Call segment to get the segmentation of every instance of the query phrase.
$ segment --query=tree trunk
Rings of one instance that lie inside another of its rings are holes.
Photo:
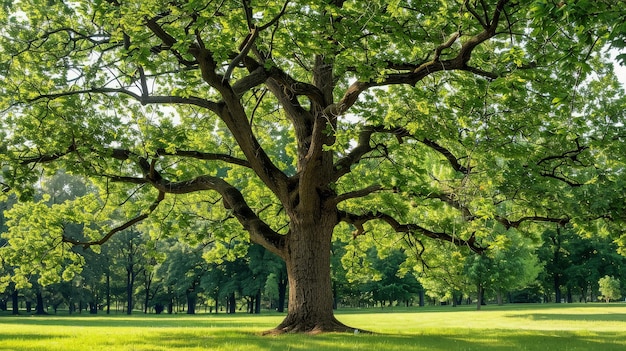
[[[480,310],[483,303],[484,293],[484,289],[483,285],[479,283],[477,287],[477,310]]]
[[[559,274],[555,274],[553,284],[554,282],[555,296],[555,303],[561,303],[561,295],[560,282],[560,278]]]
[[[92,301],[88,303],[89,309],[89,313],[92,314],[97,314],[97,310],[98,310],[97,306],[97,302],[93,301]]]
[[[127,309],[126,314],[131,315],[132,313],[133,305],[133,301],[134,279],[134,275],[132,271],[132,267],[127,267],[127,282],[126,286],[127,304]]]
[[[219,293],[216,293],[215,296],[215,306],[214,304],[215,310],[215,314],[218,314],[219,308]]]
[[[277,311],[282,313],[285,309],[285,302],[287,290],[288,283],[288,279],[285,270],[284,274],[282,271],[281,274],[280,278],[278,281],[278,304]]]
[[[261,294],[261,290],[259,289],[256,296],[255,300],[254,311],[255,314],[260,314],[261,310],[261,300],[262,298]]]
[[[228,301],[228,313],[230,314],[234,314],[236,311],[236,302],[235,293],[233,292],[229,294]]]
[[[110,314],[111,297],[110,278],[110,272],[107,268],[106,275],[106,314]]]
[[[498,290],[497,292],[497,296],[496,297],[497,299],[497,303],[500,307],[501,306],[504,304],[504,300],[502,291]]]
[[[195,314],[195,310],[197,297],[195,291],[190,291],[188,290],[186,294],[187,302],[187,314]]]
[[[568,286],[567,288],[566,297],[566,302],[568,303],[572,303],[573,301],[573,299],[571,287]]]
[[[36,307],[35,314],[38,315],[42,315],[46,314],[44,304],[44,302],[41,290],[39,289],[37,289],[36,296]]]
[[[15,287],[11,295],[12,305],[12,314],[14,315],[18,315],[19,313],[19,298],[18,291]]]
[[[331,239],[336,217],[331,215],[322,216],[319,221],[291,223],[291,232],[284,255],[288,274],[289,288],[288,314],[279,326],[271,332],[305,332],[314,333],[338,331],[344,332],[355,330],[339,322],[333,315],[333,296],[330,269],[331,247]]]
[[[150,300],[150,290],[152,282],[152,274],[148,273],[144,270],[145,280],[145,286],[144,307],[144,314],[147,314]]]

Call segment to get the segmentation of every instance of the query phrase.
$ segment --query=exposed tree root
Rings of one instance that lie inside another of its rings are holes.
[[[373,334],[373,332],[350,327],[340,322],[336,319],[334,317],[330,320],[316,323],[314,322],[301,321],[297,322],[290,322],[291,318],[287,317],[280,325],[273,329],[263,332],[262,335],[278,335],[288,333],[292,333],[296,334],[299,333],[313,335],[324,333],[349,333],[358,334],[362,333],[367,334]]]

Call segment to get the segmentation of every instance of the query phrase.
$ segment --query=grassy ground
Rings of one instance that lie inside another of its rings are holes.
[[[380,333],[375,335],[357,334],[343,334],[260,336],[260,332],[271,328],[281,322],[282,316],[276,314],[252,315],[150,315],[42,316],[0,316],[0,350],[177,350],[221,350],[225,351],[248,350],[392,350],[403,351],[412,350],[478,350],[485,351],[508,350],[603,350],[626,350],[626,304],[569,304],[565,305],[525,305],[487,306],[481,311],[475,311],[473,307],[457,307],[395,308],[339,311],[336,316],[346,324]]]

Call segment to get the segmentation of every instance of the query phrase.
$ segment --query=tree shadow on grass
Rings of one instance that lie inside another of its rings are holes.
[[[557,350],[584,351],[592,350],[623,351],[626,345],[623,335],[603,333],[591,337],[568,332],[540,332],[523,335],[505,334],[510,331],[498,330],[496,339],[486,331],[473,335],[452,336],[447,334],[411,335],[364,335],[324,334],[313,336],[299,335],[261,336],[255,333],[217,332],[207,336],[187,335],[180,333],[161,333],[152,340],[146,342],[162,346],[169,350],[183,349],[197,347],[210,350],[215,349],[234,351],[239,350],[256,350],[260,351],[285,350],[350,351],[348,350],[425,351],[477,350],[484,351],[523,350],[532,351]]]
[[[623,313],[590,314],[578,314],[556,313],[552,314],[546,313],[528,313],[511,315],[507,317],[530,319],[540,321],[552,320],[557,321],[583,321],[600,322],[604,321],[609,322],[626,322],[626,311]]]
[[[512,331],[507,329],[489,330],[472,330],[446,331],[416,335],[396,335],[384,334],[364,335],[338,334],[334,333],[315,335],[286,334],[278,336],[261,336],[258,332],[247,329],[186,329],[146,328],[143,333],[124,340],[105,340],[108,348],[118,350],[192,350],[265,351],[282,350],[303,351],[307,350],[326,351],[374,350],[397,351],[462,351],[491,351],[520,350],[533,351],[556,350],[582,351],[592,350],[615,351],[626,349],[626,339],[623,333],[587,333],[556,331]],[[0,350],[8,350],[5,345],[38,345],[37,350],[46,350],[46,339],[55,339],[57,343],[72,346],[66,351],[93,349],[87,338],[70,335],[42,335],[31,333],[4,335],[0,332]]]

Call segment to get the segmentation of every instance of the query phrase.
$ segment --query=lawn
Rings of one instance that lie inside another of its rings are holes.
[[[340,310],[337,314],[338,319],[357,328],[368,329],[379,334],[342,334],[259,336],[261,332],[278,324],[283,317],[277,314],[247,315],[243,314],[227,315],[138,315],[20,316],[0,315],[0,350],[108,350],[221,350],[225,351],[246,350],[395,350],[399,351],[430,350],[479,350],[483,351],[506,350],[603,350],[626,350],[626,304],[577,304],[524,305],[486,306],[479,312],[470,306],[456,307],[396,308],[353,310]]]

